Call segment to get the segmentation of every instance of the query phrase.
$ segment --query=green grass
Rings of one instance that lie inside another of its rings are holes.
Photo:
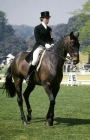
[[[0,70],[0,74],[5,74],[9,65],[4,65],[4,68]]]
[[[48,97],[47,96],[43,88],[38,86],[35,89],[31,95],[30,99],[33,112],[32,113],[32,120],[28,125],[24,125],[21,123],[20,114],[19,108],[17,104],[16,97],[12,98],[7,98],[5,93],[5,91],[3,95],[0,89],[0,140],[90,140],[90,86],[69,86],[61,85],[61,89],[58,94],[57,96],[55,108],[55,114],[54,123],[53,127],[45,126],[45,117],[48,109],[49,103]],[[25,114],[27,114],[27,110],[24,102],[24,108]],[[23,86],[23,90],[25,89],[26,85],[25,83]]]

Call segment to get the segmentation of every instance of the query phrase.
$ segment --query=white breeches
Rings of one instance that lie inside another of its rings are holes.
[[[43,46],[39,46],[33,53],[33,58],[32,65],[34,65],[35,66],[37,62],[38,58],[38,57],[40,53],[44,48]]]

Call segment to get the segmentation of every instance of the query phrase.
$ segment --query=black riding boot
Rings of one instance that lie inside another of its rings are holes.
[[[35,70],[35,66],[34,66],[31,64],[29,68],[26,80],[26,83],[29,83],[31,75],[32,75],[33,70]]]

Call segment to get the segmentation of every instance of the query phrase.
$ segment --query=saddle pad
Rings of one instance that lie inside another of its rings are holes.
[[[38,64],[36,70],[38,71],[41,65],[42,59],[46,51],[47,50],[44,50],[41,56]]]

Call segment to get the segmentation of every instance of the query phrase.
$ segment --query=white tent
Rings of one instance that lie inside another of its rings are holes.
[[[11,60],[15,58],[12,54],[9,54],[7,55],[6,64],[9,64]]]

